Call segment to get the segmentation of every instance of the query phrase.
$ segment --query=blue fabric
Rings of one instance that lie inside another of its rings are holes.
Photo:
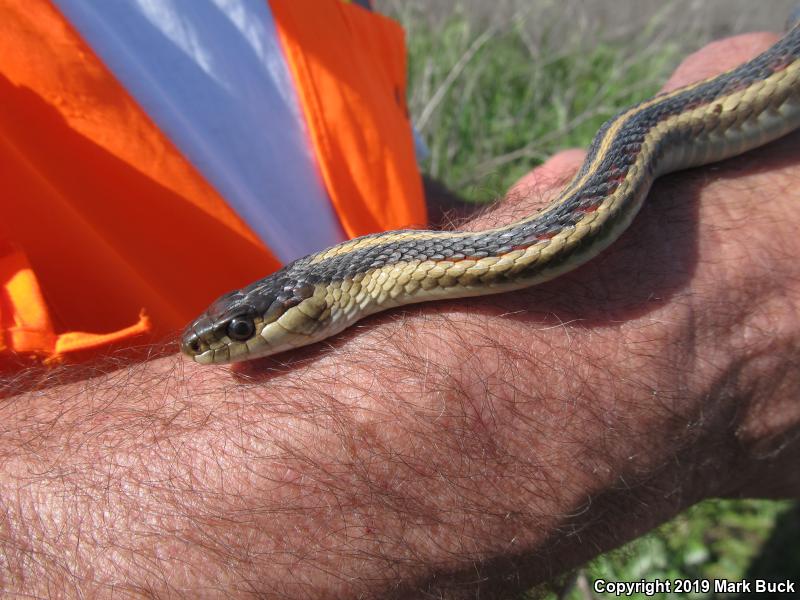
[[[345,235],[327,197],[291,79],[280,46],[267,0],[54,0],[56,5],[153,120],[280,259],[285,262],[344,240]]]

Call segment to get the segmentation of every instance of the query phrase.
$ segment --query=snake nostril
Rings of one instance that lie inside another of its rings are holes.
[[[192,337],[187,336],[182,340],[181,347],[182,351],[187,354],[198,354],[201,350],[201,342],[199,337],[193,335]]]

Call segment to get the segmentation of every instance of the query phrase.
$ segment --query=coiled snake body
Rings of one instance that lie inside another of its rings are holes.
[[[430,300],[482,295],[518,289],[549,280],[590,260],[620,236],[636,215],[656,177],[669,172],[719,161],[765,144],[800,127],[800,23],[772,47],[754,59],[722,75],[657,96],[625,110],[605,123],[596,135],[581,169],[555,200],[542,211],[505,226],[479,232],[402,230],[375,234],[354,239],[296,261],[269,276],[246,287],[222,296],[185,329],[181,343],[182,351],[201,364],[220,363],[251,359],[314,343],[335,334],[367,315],[393,307]]]

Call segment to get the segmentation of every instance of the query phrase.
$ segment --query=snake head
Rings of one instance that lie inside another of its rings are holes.
[[[261,316],[254,305],[246,302],[246,298],[240,290],[223,295],[210,305],[208,309],[186,328],[181,338],[181,351],[196,361],[205,364],[231,361],[231,352],[242,351],[257,332],[257,322]]]
[[[287,323],[278,326],[277,322],[292,309],[314,294],[314,286],[296,284],[292,285],[272,275],[243,289],[225,294],[212,303],[207,310],[190,324],[183,333],[180,344],[182,352],[201,364],[236,362],[265,356],[288,349],[277,345],[274,329],[281,331],[286,328]],[[293,322],[296,318],[287,320]]]

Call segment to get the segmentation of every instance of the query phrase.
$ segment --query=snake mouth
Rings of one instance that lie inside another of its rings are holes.
[[[180,350],[184,355],[201,364],[209,364],[220,362],[221,355],[219,351],[224,345],[225,340],[221,340],[215,333],[213,321],[205,314],[198,318],[185,329],[180,340]]]
[[[197,363],[205,365],[220,363],[226,363],[231,361],[231,347],[242,345],[238,342],[226,338],[209,340],[201,333],[199,333],[190,327],[184,334],[181,340],[180,347],[182,353]]]
[[[200,364],[206,365],[230,362],[230,347],[223,342],[216,343],[212,345],[204,341],[195,332],[187,332],[182,339],[180,347],[183,354],[194,361]]]
[[[183,353],[189,356],[194,356],[207,350],[208,348],[207,344],[203,343],[198,335],[193,332],[185,333],[180,344],[180,348]]]
[[[180,350],[184,355],[201,364],[212,364],[214,361],[215,350],[194,331],[190,329],[183,334],[180,345]]]
[[[191,355],[191,358],[196,362],[203,365],[208,365],[213,364],[220,361],[215,361],[215,351],[212,349],[210,349],[205,351],[198,354]]]

